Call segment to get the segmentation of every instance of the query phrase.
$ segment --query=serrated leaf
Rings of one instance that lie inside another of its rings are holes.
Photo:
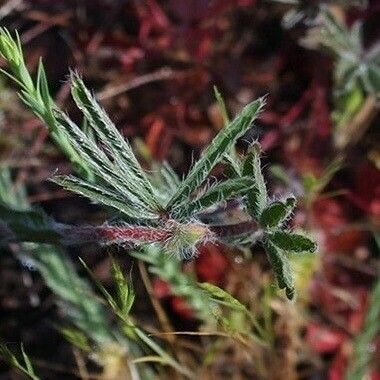
[[[277,231],[269,234],[268,235],[269,240],[277,247],[282,250],[286,252],[293,252],[298,253],[305,252],[314,253],[317,248],[317,244],[313,241],[307,237],[302,235],[289,232],[281,231]]]
[[[273,202],[266,207],[263,211],[260,217],[260,224],[265,227],[275,227],[283,223],[293,211],[295,204],[295,197],[289,197],[285,202],[277,201]]]
[[[254,217],[258,220],[261,214],[266,207],[268,198],[267,191],[264,178],[262,174],[261,167],[261,162],[260,158],[261,150],[260,145],[256,143],[256,144],[251,147],[248,153],[243,166],[243,176],[247,176],[252,178],[255,184],[253,189],[248,193],[247,200],[247,204],[248,212]]]
[[[276,278],[278,285],[280,289],[285,289],[286,294],[288,299],[293,299],[295,295],[295,290],[293,274],[289,261],[285,254],[269,241],[265,245],[265,249],[269,260]]]
[[[203,155],[195,164],[172,198],[168,201],[167,209],[171,211],[174,207],[188,199],[192,192],[202,184],[216,164],[221,161],[225,153],[229,152],[231,148],[239,138],[243,136],[251,126],[253,122],[257,117],[264,104],[264,99],[259,99],[244,107],[234,120],[222,130],[218,134],[206,149]]]

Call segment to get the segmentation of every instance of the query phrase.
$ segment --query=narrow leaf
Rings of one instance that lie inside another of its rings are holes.
[[[240,178],[230,179],[222,182],[211,187],[202,195],[195,200],[187,204],[180,205],[177,209],[173,210],[175,214],[183,218],[187,217],[214,205],[219,204],[217,203],[241,196],[244,196],[253,186],[253,182],[250,178],[244,177]]]
[[[149,210],[143,208],[138,205],[134,204],[125,197],[123,199],[119,197],[121,196],[110,189],[84,181],[72,176],[56,176],[51,180],[55,183],[70,191],[74,192],[90,199],[95,202],[111,207],[123,213],[130,218],[139,220],[148,219],[157,219],[158,215],[150,212]]]
[[[72,145],[84,159],[86,159],[88,165],[98,177],[112,187],[117,194],[130,200],[141,208],[149,209],[153,211],[151,205],[146,203],[146,198],[142,197],[143,192],[133,192],[133,190],[127,172],[121,172],[114,165],[103,151],[89,138],[84,134],[76,124],[72,122],[68,116],[62,112],[56,110],[56,116],[60,130],[65,134]]]
[[[282,250],[289,252],[293,252],[297,253],[304,252],[314,253],[317,248],[317,244],[310,239],[302,235],[293,233],[291,232],[278,231],[268,234],[269,240],[276,246]]]
[[[243,175],[248,176],[252,178],[255,184],[255,186],[253,190],[249,192],[247,202],[248,210],[251,215],[257,219],[259,219],[261,215],[267,204],[268,195],[263,175],[262,176],[260,156],[261,149],[259,144],[254,144],[249,151],[243,166]]]
[[[127,317],[133,305],[135,298],[135,293],[132,286],[127,280],[124,275],[120,266],[114,259],[112,262],[112,273],[116,286],[117,295],[118,299],[118,303],[120,311],[124,314],[125,318]]]
[[[251,126],[253,122],[257,117],[264,104],[264,99],[261,98],[247,105],[243,109],[233,121],[222,130],[218,134],[207,148],[202,156],[195,164],[185,179],[179,187],[177,191],[168,203],[167,208],[170,210],[188,198],[194,190],[198,188],[202,184],[216,164],[221,161],[225,153],[229,152],[231,148],[239,138],[243,136]]]
[[[159,206],[158,200],[154,198],[154,193],[145,173],[136,158],[129,143],[125,140],[110,119],[107,114],[85,86],[81,78],[76,73],[71,73],[72,91],[72,95],[79,109],[81,110],[103,142],[111,152],[116,162],[122,170],[130,174],[130,187],[141,196],[144,196],[145,201],[155,207]]]
[[[112,308],[115,312],[117,315],[119,311],[119,310],[117,302],[102,284],[100,281],[93,272],[81,258],[79,256],[79,260],[99,290],[102,294],[104,298]]]
[[[295,295],[295,289],[293,275],[290,265],[289,261],[283,252],[282,252],[274,245],[270,242],[266,242],[265,249],[275,275],[278,285],[280,289],[285,289],[286,293],[288,299],[293,299]]]
[[[245,311],[246,311],[246,307],[230,294],[224,290],[210,283],[198,283],[198,285],[202,290],[206,292],[209,297],[218,302],[222,302],[223,304],[224,305],[236,310]]]
[[[227,125],[230,121],[229,115],[228,114],[226,105],[222,96],[220,92],[216,86],[213,87],[214,91],[214,94],[218,104],[219,110],[223,118],[224,124]]]

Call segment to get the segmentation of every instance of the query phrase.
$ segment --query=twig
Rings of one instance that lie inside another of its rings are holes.
[[[97,93],[97,97],[99,100],[103,100],[111,98],[135,88],[139,87],[148,83],[166,80],[170,80],[174,79],[178,77],[178,73],[170,68],[164,67],[160,69],[151,73],[139,76],[125,83],[115,86],[107,88]]]
[[[174,331],[174,330],[162,306],[154,294],[153,288],[146,269],[144,264],[142,261],[138,261],[138,265],[142,280],[150,298],[153,308],[154,308],[164,332],[169,333]],[[175,341],[175,339],[171,339],[170,342],[172,345]]]
[[[4,18],[10,14],[15,10],[21,10],[25,8],[25,3],[24,5],[23,0],[11,0],[7,2],[2,6],[0,8],[0,20]]]

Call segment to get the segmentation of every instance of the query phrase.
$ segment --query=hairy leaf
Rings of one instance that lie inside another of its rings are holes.
[[[214,205],[222,201],[225,201],[237,197],[245,195],[249,189],[250,189],[254,186],[252,179],[245,177],[240,178],[230,179],[222,182],[210,187],[206,192],[195,200],[187,204],[181,205],[176,209],[173,210],[175,215],[183,218],[187,217]]]
[[[53,112],[54,103],[51,98],[44,69],[41,60],[38,69],[37,81],[36,79],[36,86],[25,64],[20,39],[16,30],[14,38],[6,28],[0,28],[0,54],[7,62],[10,68],[11,73],[1,69],[0,71],[14,81],[20,86],[20,99],[46,124],[53,139],[70,160],[81,175],[88,179],[94,179],[86,163],[72,147],[66,137],[59,131]]]
[[[241,176],[241,168],[240,161],[234,146],[232,146],[229,152],[224,155],[224,162],[228,167],[234,176]],[[228,114],[227,108],[223,98],[221,94],[216,86],[213,86],[214,94],[217,101],[219,110],[223,118],[224,126],[228,125],[230,122],[230,118]]]
[[[257,117],[264,104],[264,99],[261,98],[245,106],[235,119],[221,131],[218,134],[206,149],[203,155],[195,164],[179,187],[177,191],[168,203],[167,209],[172,210],[175,206],[187,200],[192,192],[202,184],[216,164],[222,159],[226,152],[229,152],[231,148],[239,138],[243,136],[247,130],[251,127],[252,123]]]
[[[153,213],[139,205],[133,204],[133,202],[125,197],[123,198],[117,193],[110,189],[84,181],[72,176],[55,176],[52,181],[66,189],[86,197],[93,201],[113,208],[120,212],[124,213],[127,216],[132,219],[141,220],[158,219],[158,215]]]
[[[135,204],[137,209],[141,208],[153,212],[157,210],[152,204],[147,202],[146,193],[140,188],[141,192],[134,191],[131,180],[128,176],[128,173],[120,172],[101,149],[89,138],[84,134],[76,124],[71,121],[69,117],[60,111],[56,111],[56,116],[59,123],[59,127],[82,157],[88,159],[88,164],[93,171],[99,178],[100,181],[104,181],[108,186],[113,188],[113,191],[123,198]]]
[[[103,109],[85,86],[81,78],[76,74],[72,72],[71,75],[72,95],[78,107],[83,113],[101,139],[102,143],[106,145],[116,163],[125,176],[129,176],[129,186],[131,190],[143,197],[145,202],[155,207],[159,207],[157,199],[155,199],[153,190],[141,166],[135,156],[130,145],[122,136]]]
[[[268,234],[269,240],[276,246],[282,250],[289,252],[293,252],[297,253],[306,252],[312,253],[316,251],[317,247],[316,243],[310,239],[302,235],[289,232],[281,231],[277,231],[272,233]]]
[[[285,289],[288,299],[293,299],[295,295],[295,289],[293,275],[288,258],[285,255],[285,254],[269,241],[265,245],[265,249],[269,260],[276,277],[278,285],[280,289]]]
[[[74,266],[65,252],[48,245],[34,245],[28,248],[28,252],[32,252],[31,260],[41,274],[47,285],[56,296],[61,306],[62,313],[68,317],[69,321],[82,331],[94,341],[100,344],[113,340],[111,329],[108,323],[105,310],[92,291],[88,283],[77,274]]]
[[[256,143],[251,148],[248,154],[244,163],[243,170],[243,175],[248,176],[252,178],[255,184],[254,188],[248,193],[247,202],[248,210],[250,214],[258,220],[259,220],[260,216],[267,204],[267,197],[268,199],[267,191],[263,175],[261,169],[260,155],[261,151],[260,145]]]
[[[260,217],[260,224],[265,227],[274,227],[284,222],[291,213],[295,205],[295,197],[289,197],[285,202],[277,201],[273,202],[266,207],[263,211]]]
[[[37,210],[16,210],[0,202],[0,240],[11,241],[15,238],[18,241],[43,242],[59,242],[60,235],[54,230],[54,222],[41,211]]]

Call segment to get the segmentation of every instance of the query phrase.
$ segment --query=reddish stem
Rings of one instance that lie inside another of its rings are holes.
[[[172,235],[172,231],[164,229],[140,226],[99,226],[95,227],[89,226],[82,227],[64,226],[60,228],[60,232],[65,240],[70,244],[93,242],[106,244],[121,243],[139,243],[143,242],[146,243],[163,242],[169,239]]]

